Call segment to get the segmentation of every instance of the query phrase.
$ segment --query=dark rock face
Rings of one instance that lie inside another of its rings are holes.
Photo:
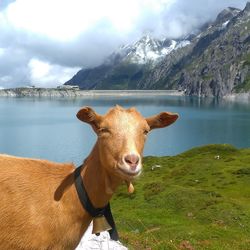
[[[216,26],[211,28],[212,32],[210,32],[201,37],[192,51],[193,54],[195,49],[200,53],[195,55],[190,63],[184,66],[180,73],[175,75],[175,79],[179,80],[178,84],[184,89],[188,95],[211,96],[221,97],[236,91],[246,91],[250,90],[247,86],[250,74],[250,45],[249,41],[250,29],[250,10],[247,12],[245,8],[242,12],[232,11],[231,14],[234,14],[224,27],[218,27],[217,23]],[[197,48],[201,40],[205,40],[204,43],[208,46]],[[232,16],[228,14],[224,16]]]
[[[123,52],[125,54],[112,54],[107,63],[95,68],[82,70],[77,73],[67,84],[76,84],[85,89],[175,89],[184,90],[187,95],[208,96],[212,96],[221,97],[233,93],[250,92],[250,3],[247,4],[243,11],[230,7],[220,12],[213,23],[203,25],[199,34],[189,36],[190,42],[182,46],[175,45],[174,49],[170,50],[155,61],[150,60],[142,62],[137,58],[139,60],[131,60],[138,51],[136,48],[127,47]],[[141,43],[148,44],[152,50],[157,55],[164,47],[168,49],[173,47],[173,42],[169,41],[150,41],[144,38]],[[140,51],[146,46],[140,47]]]
[[[215,19],[215,24],[222,24],[227,21],[230,20],[240,12],[242,10],[235,8],[229,7],[225,9],[218,14],[216,20]]]
[[[100,65],[99,67],[87,69],[83,69],[81,70],[71,79],[64,84],[69,85],[78,85],[81,87],[79,88],[88,89],[95,89],[96,87],[99,83],[100,79],[104,79],[107,73],[111,71],[112,70],[112,66],[111,65],[107,65],[103,64],[105,65]],[[81,85],[81,83],[84,83],[84,85]]]
[[[249,12],[250,10],[250,2],[247,2],[246,7],[245,5],[244,11]]]

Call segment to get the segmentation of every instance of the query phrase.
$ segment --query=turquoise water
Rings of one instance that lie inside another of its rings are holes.
[[[75,115],[81,106],[91,106],[98,112],[102,114],[117,103],[125,108],[134,106],[145,116],[149,116],[164,111],[178,112],[180,116],[179,120],[174,124],[166,128],[152,131],[148,137],[145,147],[144,155],[174,155],[196,146],[212,143],[229,143],[239,147],[250,147],[250,104],[243,104],[223,101],[219,101],[212,99],[203,99],[187,97],[165,96],[148,96],[146,97],[102,97],[77,99],[15,98],[0,98],[0,153],[3,153],[26,157],[44,158],[55,161],[62,162],[73,162],[76,164],[80,164],[90,151],[96,139],[96,137],[90,126],[78,121]]]

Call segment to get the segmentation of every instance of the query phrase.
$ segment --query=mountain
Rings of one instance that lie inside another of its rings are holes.
[[[136,89],[138,81],[146,76],[148,71],[152,70],[166,55],[187,45],[191,42],[187,40],[175,40],[163,39],[161,40],[153,38],[149,35],[144,36],[138,41],[130,45],[122,46],[108,57],[103,64],[97,67],[80,70],[74,77],[65,83],[68,85],[79,85],[81,89]]]
[[[230,7],[219,13],[216,19],[212,22],[201,25],[199,33],[191,34],[184,39],[173,40],[165,39],[161,40],[152,38],[148,35],[143,37],[138,41],[131,45],[123,46],[109,56],[102,65],[94,68],[80,70],[67,84],[78,85],[83,89],[177,89],[184,90],[187,95],[208,96],[212,96],[221,97],[236,92],[246,92],[250,90],[250,3],[247,3],[245,8],[242,10]]]
[[[250,3],[248,3],[243,11],[231,8],[226,9],[219,14],[216,20],[215,25],[211,27],[212,31],[205,32],[197,42],[193,51],[203,43],[207,45],[200,51],[190,64],[186,64],[180,73],[171,79],[177,80],[179,85],[186,90],[188,95],[213,96],[224,96],[232,93],[233,92],[245,92],[250,90],[250,8]]]
[[[250,17],[250,3],[248,3],[243,11],[233,8],[228,8],[224,10],[217,16],[216,20],[212,23],[192,40],[190,46],[169,55],[165,57],[163,61],[156,66],[153,71],[149,72],[149,77],[141,80],[139,84],[140,88],[146,88],[151,85],[154,89],[159,88],[168,89],[173,88],[185,90],[187,95],[208,96],[214,96],[219,97],[227,95],[233,92],[244,92],[250,90]]]

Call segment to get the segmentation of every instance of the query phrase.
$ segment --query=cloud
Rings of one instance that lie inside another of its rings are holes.
[[[214,20],[218,14],[220,12],[227,7],[235,7],[243,9],[247,1],[248,0],[202,0],[177,0],[175,1],[171,1],[170,5],[158,12],[153,13],[149,12],[143,15],[140,24],[140,30],[147,30],[152,31],[155,35],[160,37],[162,36],[172,38],[177,38],[186,35],[196,29],[202,24],[206,22]]]
[[[31,59],[28,64],[28,65],[30,72],[30,79],[33,84],[38,87],[52,87],[56,85],[60,85],[67,81],[76,71],[80,70],[80,68],[69,68],[63,67],[59,65],[55,65],[36,59]]]
[[[0,3],[0,10],[1,10],[7,7],[10,3],[16,1],[14,0],[1,0]]]
[[[176,38],[185,35],[203,23],[216,17],[219,12],[226,7],[231,6],[243,8],[248,0],[208,0],[204,1],[196,0],[87,0],[15,0],[0,0],[0,86],[6,87],[27,85],[28,84],[40,86],[55,86],[69,79],[79,68],[95,66],[103,62],[104,58],[119,46],[136,40],[145,32],[149,32],[158,37]]]

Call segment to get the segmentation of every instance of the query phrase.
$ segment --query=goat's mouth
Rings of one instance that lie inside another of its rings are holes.
[[[117,165],[117,171],[119,174],[120,175],[124,177],[126,178],[124,179],[132,179],[140,175],[141,171],[141,167],[137,167],[139,168],[135,171],[132,171],[128,169],[122,165]]]

